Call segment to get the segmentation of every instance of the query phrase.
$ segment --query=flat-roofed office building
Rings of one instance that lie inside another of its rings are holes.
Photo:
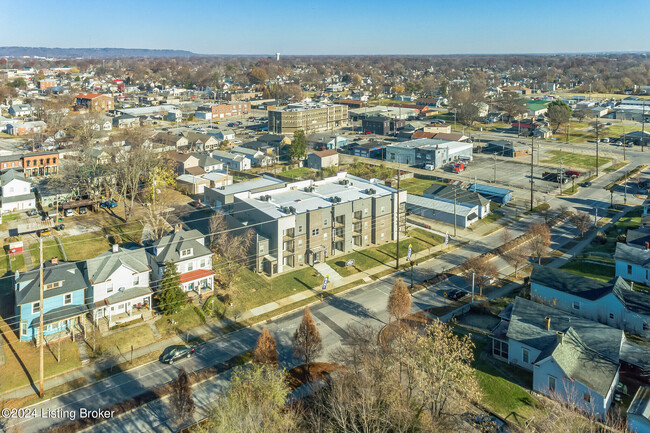
[[[306,134],[328,130],[347,125],[348,119],[348,106],[339,104],[311,103],[297,103],[268,111],[269,128],[269,132],[279,134],[290,134],[294,133],[298,130],[304,130]]]

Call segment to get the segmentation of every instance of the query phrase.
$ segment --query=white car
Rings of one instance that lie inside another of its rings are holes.
[[[425,170],[428,170],[433,171],[435,168],[436,167],[432,164],[426,164],[424,167]]]
[[[64,216],[66,217],[70,217],[74,216],[74,210],[70,209],[66,209],[64,212]]]

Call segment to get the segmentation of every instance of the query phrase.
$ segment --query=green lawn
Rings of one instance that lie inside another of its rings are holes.
[[[60,260],[63,260],[63,255],[58,246],[54,238],[48,237],[48,239],[43,241],[43,258],[44,262],[49,261],[51,258],[56,257]],[[31,244],[29,248],[29,252],[31,255],[33,264],[36,266],[40,263],[40,242],[36,242]]]
[[[160,334],[163,338],[185,332],[190,329],[194,328],[203,324],[203,321],[192,306],[189,305],[184,307],[180,312],[170,315],[166,315],[157,320],[155,324]],[[174,324],[170,323],[173,321],[177,323]]]
[[[592,155],[580,154],[568,152],[562,152],[558,150],[552,150],[547,152],[553,155],[552,157],[542,160],[541,163],[561,164],[565,167],[595,168],[596,164],[596,156]],[[598,163],[601,166],[611,161],[611,158],[600,156]]]
[[[96,343],[96,347],[107,355],[111,355],[126,354],[130,352],[131,348],[136,349],[151,343],[155,341],[154,333],[148,324],[143,324],[122,330],[98,339]]]
[[[295,168],[280,172],[280,175],[294,179],[304,177],[312,173],[316,173],[316,170],[311,169],[306,167],[297,167],[299,168]]]
[[[536,402],[524,388],[506,379],[498,370],[485,360],[480,359],[480,355],[488,342],[486,336],[472,335],[473,339],[476,345],[475,354],[475,359],[472,366],[476,369],[476,377],[482,392],[482,402],[488,409],[514,423],[522,425],[526,418],[530,418],[536,411],[535,404]],[[523,378],[523,373],[513,375]],[[503,368],[509,368],[505,363]],[[532,382],[532,373],[531,375],[530,382]]]
[[[400,189],[404,189],[409,193],[417,195],[422,195],[424,191],[432,185],[445,185],[445,183],[433,180],[413,178],[408,179],[400,180]]]
[[[323,278],[314,268],[305,266],[304,268],[282,274],[269,279],[246,268],[242,268],[240,272],[236,283],[237,291],[235,299],[235,307],[240,311],[246,311],[251,309],[318,286],[322,283]],[[228,311],[225,314],[230,315]]]
[[[61,238],[62,245],[66,252],[69,261],[84,260],[95,257],[106,251],[110,250],[111,246],[109,239],[101,232],[93,232],[80,235],[72,236]]]
[[[346,276],[365,271],[369,269],[383,264],[396,259],[396,242],[392,242],[377,247],[373,247],[351,253],[329,260],[327,263],[342,276]],[[410,243],[414,254],[428,249],[444,242],[444,237],[422,229],[417,228],[409,230],[409,235],[407,238],[400,240],[400,257],[406,257],[408,252],[408,247]],[[345,264],[349,259],[354,259],[356,264],[352,267],[346,267]]]
[[[3,250],[0,256],[0,277],[11,271],[15,272],[16,270],[21,271],[26,271],[25,259],[23,254],[16,255],[12,258]],[[11,268],[9,265],[9,260],[11,260]]]
[[[614,253],[618,236],[626,233],[628,229],[634,229],[639,227],[641,219],[642,209],[639,207],[618,220],[614,225],[609,227],[604,233],[606,237],[606,241],[603,245],[595,239],[584,251],[585,253],[594,252],[603,252],[612,254]]]
[[[611,166],[605,169],[606,172],[613,172],[617,171],[626,166],[629,164],[629,161],[621,161],[611,165]]]
[[[604,264],[591,263],[577,259],[571,261],[560,267],[560,269],[582,276],[606,282],[610,281],[614,278],[615,270],[615,266],[608,266]]]

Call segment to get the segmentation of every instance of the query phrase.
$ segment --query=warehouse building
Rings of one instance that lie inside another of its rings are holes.
[[[435,169],[442,168],[445,164],[459,160],[467,159],[472,160],[472,156],[473,148],[472,143],[439,140],[423,138],[389,145],[386,149],[386,160],[414,166],[423,166],[427,164],[433,165]]]
[[[454,214],[456,221],[456,225],[465,229],[479,220],[479,206],[463,203],[457,203],[455,207],[453,201],[423,197],[418,195],[408,194],[406,207],[408,213],[449,224],[454,224]]]

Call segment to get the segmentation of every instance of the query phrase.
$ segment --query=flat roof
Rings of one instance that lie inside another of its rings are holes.
[[[242,201],[264,212],[275,219],[294,213],[299,214],[322,208],[326,208],[337,204],[350,202],[369,197],[381,197],[393,194],[397,190],[380,184],[375,180],[368,180],[341,172],[335,176],[318,181],[301,181],[287,184],[284,188],[257,193],[249,197],[243,194],[236,197]],[[292,212],[289,208],[293,208]]]
[[[387,147],[420,149],[429,150],[434,150],[440,148],[447,148],[451,151],[458,151],[468,149],[472,149],[472,143],[468,143],[455,141],[442,140],[438,139],[422,138],[399,143],[394,143],[387,146]]]
[[[310,103],[300,103],[290,104],[286,106],[274,109],[268,111],[285,112],[292,112],[305,111],[317,109],[331,108],[336,107],[347,107],[346,105],[340,104],[336,104],[316,102],[312,102]]]
[[[224,195],[236,194],[258,188],[261,188],[265,187],[279,184],[285,182],[281,180],[270,176],[265,175],[260,178],[258,178],[229,185],[218,189],[219,192]]]

